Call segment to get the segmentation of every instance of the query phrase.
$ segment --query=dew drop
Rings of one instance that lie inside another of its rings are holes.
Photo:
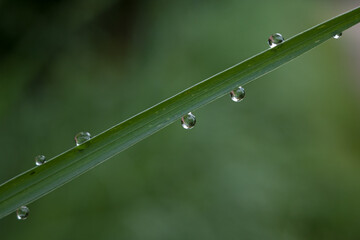
[[[181,118],[181,124],[184,129],[191,129],[195,126],[196,122],[196,119],[195,115],[193,115],[190,111],[189,113]]]
[[[79,132],[79,133],[75,135],[75,138],[76,146],[78,146],[89,140],[90,140],[91,136],[89,132]]]
[[[21,207],[17,209],[16,213],[17,217],[19,220],[23,220],[27,219],[28,216],[30,211],[28,207],[26,206],[21,206]]]
[[[335,39],[339,39],[342,35],[342,33],[337,33],[339,34],[336,34],[332,37]]]
[[[278,33],[274,33],[276,34],[271,35],[268,40],[268,45],[269,43],[270,48],[272,48],[282,43],[283,41],[284,43],[284,39],[282,35]]]
[[[245,90],[244,88],[240,86],[241,87],[239,87],[235,89],[230,92],[231,100],[235,102],[239,102],[243,100],[245,96]]]
[[[46,157],[43,155],[39,155],[35,157],[35,162],[37,166],[39,166],[45,163],[46,161]]]

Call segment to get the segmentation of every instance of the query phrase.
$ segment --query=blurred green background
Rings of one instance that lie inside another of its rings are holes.
[[[26,221],[18,221],[14,213],[0,220],[0,239],[132,239],[208,239],[360,239],[360,140],[359,27],[345,32],[340,40],[331,40],[279,69],[246,86],[246,99],[237,105],[227,96],[195,112],[197,124],[193,130],[185,131],[177,122],[62,187],[29,205],[30,215]],[[220,71],[268,48],[266,40],[271,33],[280,32],[287,38],[356,6],[356,1],[319,1],[305,0],[239,1],[231,0],[217,1],[73,0],[46,1],[4,0],[0,2],[0,183],[34,166],[34,155],[43,154],[50,158],[74,146],[73,136],[80,131],[88,131],[94,135],[135,114]]]

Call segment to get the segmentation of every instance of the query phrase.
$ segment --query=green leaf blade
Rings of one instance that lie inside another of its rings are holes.
[[[96,136],[87,142],[71,149],[55,157],[45,164],[33,168],[0,185],[0,218],[14,212],[18,207],[30,203],[52,191],[124,150],[172,123],[179,120],[185,114],[203,106],[225,95],[238,86],[242,86],[263,75],[272,71],[322,43],[337,34],[360,22],[360,7],[327,21],[289,39],[276,47],[263,52],[215,75],[144,111]]]

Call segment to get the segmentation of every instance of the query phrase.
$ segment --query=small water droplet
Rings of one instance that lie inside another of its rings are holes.
[[[335,39],[339,39],[342,35],[342,33],[337,33],[339,34],[336,34],[332,37]]]
[[[91,136],[89,132],[79,132],[79,133],[75,135],[75,138],[76,146],[78,146],[89,140],[90,140]]]
[[[184,129],[191,129],[195,126],[196,122],[196,119],[195,115],[193,115],[190,111],[189,113],[181,118],[181,124]]]
[[[21,207],[17,209],[16,213],[17,217],[19,220],[23,220],[27,219],[28,216],[30,211],[28,207],[26,206],[21,206]]]
[[[235,89],[230,92],[231,100],[235,102],[239,102],[243,100],[245,96],[245,90],[244,88],[240,86],[241,87],[239,87]]]
[[[35,157],[35,162],[37,166],[39,166],[45,163],[46,161],[46,157],[43,155],[39,155]]]
[[[274,33],[276,34],[271,35],[268,40],[268,45],[269,43],[270,48],[272,48],[282,43],[283,41],[284,43],[284,39],[282,35],[278,33]]]

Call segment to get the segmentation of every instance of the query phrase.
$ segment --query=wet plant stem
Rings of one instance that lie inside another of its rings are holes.
[[[73,179],[138,142],[181,118],[189,112],[193,111],[225,95],[236,88],[242,86],[263,75],[270,72],[329,39],[360,22],[360,8],[356,8],[316,26],[289,39],[275,47],[262,52],[199,83],[156,105],[128,119],[101,133],[82,144],[71,149],[51,159],[44,164],[35,167],[11,179],[0,186],[0,218],[12,213],[19,207],[30,203]]]

